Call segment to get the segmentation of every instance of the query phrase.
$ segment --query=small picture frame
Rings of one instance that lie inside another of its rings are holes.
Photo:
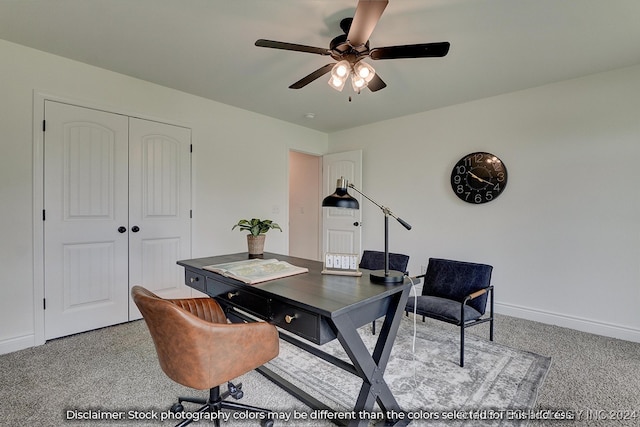
[[[360,276],[363,274],[359,270],[359,262],[357,254],[337,253],[327,252],[324,256],[324,267],[321,274],[347,275],[350,276]]]

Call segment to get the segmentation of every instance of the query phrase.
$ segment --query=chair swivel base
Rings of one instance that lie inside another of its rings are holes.
[[[228,386],[228,390],[220,395],[219,386],[211,389],[209,399],[186,397],[179,397],[178,402],[171,407],[171,412],[176,413],[184,411],[184,407],[181,402],[186,402],[195,403],[203,405],[195,413],[212,412],[218,412],[223,409],[227,409],[239,411],[245,411],[269,413],[273,412],[267,409],[223,400],[229,396],[239,399],[243,397],[243,393],[241,390],[242,384],[235,385],[229,381]],[[274,427],[274,422],[271,418],[260,418],[260,427]],[[178,427],[184,427],[195,420],[192,418],[188,418],[175,426]],[[214,420],[216,427],[220,427],[220,420],[216,417]]]
[[[392,284],[403,283],[405,274],[401,272],[392,270],[385,272],[385,270],[375,270],[370,273],[370,278],[371,282],[383,284]]]

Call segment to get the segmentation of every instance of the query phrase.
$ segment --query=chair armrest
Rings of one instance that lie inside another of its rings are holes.
[[[260,366],[279,355],[279,336],[275,326],[266,322],[251,322],[247,323],[212,324],[205,333],[205,344],[204,348],[209,355],[207,359],[210,369],[209,374],[212,379],[219,375],[213,382],[226,382]]]
[[[463,299],[463,304],[466,304],[467,302],[493,290],[493,286],[489,286],[489,287],[481,289],[472,293],[465,297],[464,301]]]

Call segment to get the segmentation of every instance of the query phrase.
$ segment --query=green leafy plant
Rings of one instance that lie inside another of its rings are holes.
[[[255,218],[250,220],[242,219],[236,224],[232,228],[232,230],[239,226],[240,231],[247,230],[251,235],[256,236],[267,233],[271,229],[277,229],[282,232],[281,227],[276,223],[271,220],[263,220]]]

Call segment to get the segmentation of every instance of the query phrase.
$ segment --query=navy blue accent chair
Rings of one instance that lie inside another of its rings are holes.
[[[385,259],[383,251],[379,251],[365,250],[360,261],[359,268],[371,270],[384,270]],[[407,255],[395,253],[389,253],[389,270],[398,271],[408,274],[407,268],[409,260],[409,256]],[[375,321],[372,321],[372,334],[375,334]]]
[[[460,366],[464,367],[464,333],[466,328],[483,323],[489,322],[489,339],[493,342],[493,322],[494,318],[493,289],[491,283],[492,265],[435,258],[430,258],[425,275],[420,277],[425,277],[421,295],[416,297],[410,296],[405,309],[407,314],[413,313],[415,308],[416,315],[421,315],[423,320],[427,317],[460,326]],[[489,299],[489,314],[485,313]]]

